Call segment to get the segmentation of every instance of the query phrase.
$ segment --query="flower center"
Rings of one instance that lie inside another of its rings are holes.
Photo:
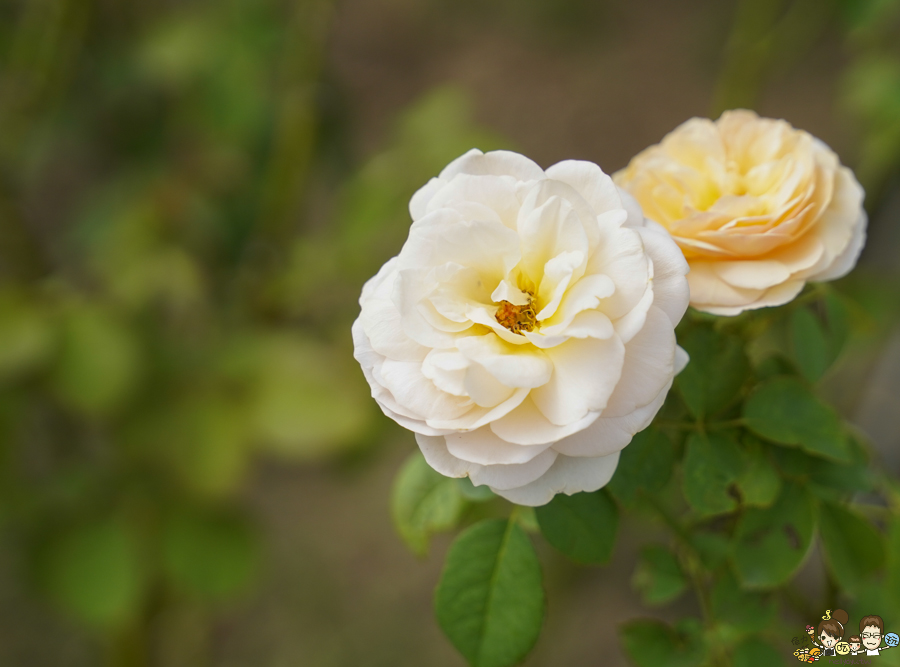
[[[499,302],[499,306],[495,314],[495,318],[497,322],[512,332],[519,334],[525,331],[529,332],[533,331],[536,321],[536,316],[533,305],[533,294],[526,292],[528,295],[528,302],[526,305],[518,306],[504,300]]]

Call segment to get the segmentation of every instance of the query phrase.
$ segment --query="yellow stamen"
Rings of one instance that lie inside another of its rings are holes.
[[[520,334],[524,331],[530,332],[534,329],[536,321],[536,317],[533,306],[532,295],[529,294],[528,304],[521,306],[517,306],[508,301],[500,301],[499,306],[495,314],[496,321],[509,330],[514,333]]]

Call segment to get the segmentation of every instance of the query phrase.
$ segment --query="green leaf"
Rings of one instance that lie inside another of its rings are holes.
[[[760,588],[776,587],[787,581],[799,567],[808,553],[814,532],[815,520],[813,501],[808,492],[800,485],[790,484],[784,486],[778,499],[770,508],[750,508],[741,517],[736,527],[732,549],[732,559],[740,581],[745,587]]]
[[[52,380],[54,387],[62,400],[72,408],[91,415],[105,414],[115,409],[127,399],[136,386],[142,361],[138,344],[131,332],[124,324],[107,313],[93,308],[84,307],[71,312],[65,320],[62,330],[62,349]]]
[[[819,517],[819,527],[827,561],[838,582],[850,592],[857,590],[875,571],[883,565],[885,557],[885,549],[883,535],[862,516],[840,505],[824,501],[820,506]]]
[[[52,321],[39,307],[30,303],[21,295],[3,294],[0,298],[0,379],[5,380],[15,379],[43,365],[51,355],[55,341],[55,329]]]
[[[141,603],[145,587],[145,575],[139,545],[127,526],[117,520],[105,520],[75,528],[61,534],[53,540],[39,558],[38,573],[50,596],[66,611],[85,623],[102,628],[122,627],[135,616]]]
[[[642,549],[640,558],[631,583],[640,593],[645,604],[652,605],[659,605],[667,603],[673,600],[683,593],[687,586],[687,579],[683,573],[676,557],[668,548],[656,545],[651,545]]]
[[[900,518],[896,517],[892,517],[887,526],[886,555],[886,567],[887,577],[886,582],[887,594],[892,598],[895,605],[900,609]]]
[[[736,336],[718,332],[704,325],[689,332],[680,343],[690,356],[690,362],[676,379],[676,386],[690,412],[698,419],[721,412],[734,401],[750,374],[750,366],[743,341]]]
[[[748,505],[766,507],[772,504],[777,497],[781,488],[781,479],[777,470],[767,456],[760,443],[750,436],[746,440],[746,453],[744,467],[737,479],[736,483],[744,503]]]
[[[733,666],[736,667],[777,667],[784,664],[783,654],[761,639],[755,638],[749,638],[735,648]]]
[[[246,590],[259,566],[259,544],[255,531],[240,517],[228,514],[194,511],[190,510],[176,513],[169,517],[164,527],[162,549],[164,571],[178,587],[201,598],[217,602],[235,597]]]
[[[774,618],[777,611],[777,606],[774,600],[759,592],[742,590],[733,575],[729,571],[715,584],[711,596],[711,602],[713,614],[717,620],[730,624],[743,632],[759,632],[768,626]]]
[[[736,494],[732,484],[741,472],[742,455],[738,445],[730,435],[718,432],[709,434],[692,433],[688,440],[684,464],[683,491],[686,499],[693,509],[704,515],[720,514],[734,510],[737,505]]]
[[[618,523],[618,514],[616,506],[604,490],[589,493],[585,492],[570,495],[558,494],[548,503],[534,509],[542,533],[548,542],[574,561],[581,563],[604,563],[609,560],[614,545]]]
[[[469,477],[463,477],[456,480],[461,494],[467,500],[474,503],[479,503],[488,501],[497,497],[487,485],[483,485],[475,486]]]
[[[700,635],[695,632],[679,632],[663,622],[649,619],[638,619],[624,624],[621,628],[622,641],[625,651],[632,663],[640,667],[695,667],[703,663],[705,651]]]
[[[391,502],[392,517],[399,534],[413,552],[421,556],[426,555],[431,534],[454,528],[463,507],[463,497],[456,479],[445,477],[431,468],[418,450],[407,459],[394,481]]]
[[[635,435],[630,444],[622,450],[617,468],[611,480],[606,489],[623,504],[632,504],[641,490],[651,493],[657,493],[666,485],[671,477],[675,459],[675,448],[670,438],[661,431],[651,427]]]
[[[803,375],[811,382],[816,382],[822,377],[831,364],[832,358],[828,340],[822,324],[814,314],[807,308],[798,308],[792,313],[790,323],[790,332],[794,358]]]
[[[748,428],[760,437],[783,445],[799,446],[808,453],[840,461],[850,461],[851,453],[837,413],[829,406],[823,403],[797,378],[779,377],[763,383],[754,390],[744,405],[743,415]]]
[[[435,605],[438,622],[449,639],[473,667],[508,667],[519,663],[532,648],[537,639],[543,619],[545,603],[540,565],[530,541],[517,522],[496,519],[479,522],[460,534],[449,549],[443,572],[436,591]]]

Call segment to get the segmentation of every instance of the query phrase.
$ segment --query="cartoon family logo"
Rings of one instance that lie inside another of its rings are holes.
[[[865,656],[878,656],[883,651],[896,647],[900,644],[900,636],[893,632],[884,634],[884,620],[878,615],[866,615],[859,620],[859,633],[855,634],[845,628],[849,622],[849,615],[842,608],[832,611],[828,609],[816,629],[811,625],[806,626],[807,637],[794,637],[792,643],[796,646],[803,646],[793,652],[800,662],[814,662],[824,657]]]

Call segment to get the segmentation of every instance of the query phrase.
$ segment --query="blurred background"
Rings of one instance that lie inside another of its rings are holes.
[[[351,353],[350,328],[362,283],[400,248],[410,226],[405,204],[416,188],[469,147],[519,149],[545,167],[566,157],[592,160],[611,173],[684,120],[742,106],[785,119],[827,141],[866,186],[871,236],[859,269],[839,287],[859,302],[857,337],[823,388],[871,438],[891,471],[900,474],[900,271],[900,0],[276,0],[0,0],[0,664],[7,666],[220,667],[463,666],[463,660],[439,632],[430,603],[449,538],[440,537],[424,560],[412,556],[390,526],[390,480],[415,446],[413,438],[379,413]],[[661,612],[644,608],[628,587],[642,526],[624,526],[612,565],[579,569],[541,545],[550,603],[545,630],[527,665],[625,665],[615,627],[628,617]],[[692,611],[688,601],[662,615]]]

